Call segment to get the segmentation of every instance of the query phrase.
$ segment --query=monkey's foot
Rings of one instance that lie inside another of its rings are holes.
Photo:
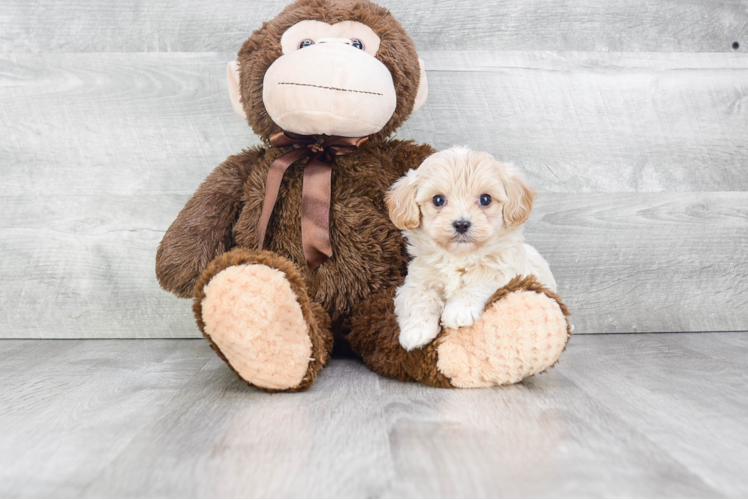
[[[371,296],[354,310],[351,333],[348,337],[352,347],[372,370],[382,375],[405,381],[417,381],[431,386],[447,388],[473,388],[512,384],[545,370],[554,365],[570,337],[570,331],[566,318],[568,311],[557,295],[541,285],[532,277],[524,278],[517,277],[496,292],[488,302],[484,312],[471,326],[442,330],[435,340],[419,349],[406,351],[399,342],[399,328],[393,302],[396,290],[394,286]]]
[[[214,349],[243,380],[259,388],[271,391],[290,391],[307,389],[312,384],[318,372],[328,359],[331,335],[318,320],[327,316],[309,301],[300,279],[291,263],[274,254],[249,252],[243,253],[234,251],[227,255],[251,258],[229,258],[208,269],[203,277],[204,285],[196,290],[195,312],[200,326]],[[233,262],[237,265],[222,266]],[[316,318],[321,312],[324,317]]]
[[[556,295],[540,286],[534,280],[517,278],[492,297],[483,314],[473,325],[444,332],[437,345],[438,359],[437,368],[455,387],[470,388],[512,384],[532,375],[542,372],[554,364],[565,347],[570,334],[565,316],[568,312]]]

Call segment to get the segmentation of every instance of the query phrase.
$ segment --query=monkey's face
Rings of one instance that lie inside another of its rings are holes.
[[[375,57],[381,40],[367,25],[352,21],[347,21],[331,25],[318,21],[307,20],[298,23],[284,33],[281,42],[283,53],[270,67],[265,75],[263,85],[263,102],[268,113],[275,123],[286,131],[307,135],[320,134],[355,137],[371,135],[381,130],[391,118],[396,108],[397,98],[392,76],[386,66]]]
[[[383,138],[393,133],[409,115],[423,104],[427,95],[426,75],[413,43],[400,25],[387,10],[367,0],[297,0],[271,21],[267,22],[246,41],[239,53],[239,61],[229,64],[228,77],[229,91],[235,111],[246,118],[257,134],[264,139],[280,130],[306,135],[336,135],[350,137],[369,136]]]

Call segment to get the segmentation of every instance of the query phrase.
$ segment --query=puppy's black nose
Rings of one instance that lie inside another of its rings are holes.
[[[453,222],[453,226],[455,229],[459,234],[463,234],[467,232],[471,225],[471,222],[467,220],[463,219]]]

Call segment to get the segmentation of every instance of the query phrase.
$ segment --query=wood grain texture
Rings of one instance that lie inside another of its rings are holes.
[[[429,52],[424,54],[430,80],[429,101],[404,126],[397,135],[444,148],[463,143],[519,165],[538,191],[571,192],[671,191],[748,191],[748,143],[748,54],[647,54],[509,53]],[[232,112],[225,90],[225,64],[231,54],[61,54],[0,57],[0,134],[6,138],[0,145],[3,175],[0,194],[191,194],[206,175],[228,156],[259,142],[245,123]]]
[[[729,331],[748,330],[748,193],[660,193],[571,195],[546,193],[539,196],[537,207],[527,226],[527,239],[546,257],[559,284],[559,292],[573,313],[571,322],[579,333]]]
[[[407,30],[420,50],[447,50],[456,49],[628,51],[677,52],[730,52],[736,39],[748,46],[748,3],[744,0],[683,1],[673,0],[621,0],[616,2],[549,0],[490,0],[378,0],[380,4],[390,9]],[[144,0],[107,1],[55,0],[34,1],[5,0],[0,18],[0,52],[191,52],[237,50],[245,38],[265,20],[273,18],[290,0],[223,0],[209,4],[195,0],[151,2]]]
[[[540,191],[566,192],[677,191],[717,191],[748,190],[748,145],[742,138],[748,135],[748,56],[740,54],[636,54],[453,52],[424,53],[429,78],[430,94],[425,108],[408,120],[400,133],[443,149],[459,143],[490,152],[498,158],[513,161],[527,173],[532,184]]]
[[[59,354],[29,372],[16,375],[0,363],[0,377],[7,381],[0,395],[0,425],[4,430],[0,452],[0,496],[7,497],[469,497],[744,497],[748,492],[744,471],[748,461],[745,385],[748,381],[748,336],[744,333],[574,336],[558,365],[551,371],[514,386],[476,390],[442,390],[380,378],[355,360],[334,360],[308,393],[270,395],[245,387],[201,340],[81,341],[68,348],[69,341],[24,341],[22,358],[32,360],[39,349],[60,348]],[[0,341],[0,352],[16,351],[18,341]]]
[[[567,359],[564,373],[584,392],[608,408],[615,408],[618,418],[644,435],[656,446],[670,451],[684,467],[703,478],[708,486],[729,497],[744,497],[748,488],[748,479],[743,472],[748,464],[748,435],[742,427],[748,422],[745,417],[748,405],[744,388],[748,379],[748,332],[719,335],[707,334],[682,334],[675,340],[673,335],[622,335],[607,337],[592,343],[580,342]],[[608,366],[627,374],[623,382]],[[638,390],[624,390],[630,385]]]
[[[443,148],[462,143],[518,165],[541,195],[527,235],[552,264],[578,332],[748,330],[746,287],[746,194],[748,187],[748,0],[718,0],[707,2],[558,0],[469,2],[384,0],[412,35],[427,66],[431,94],[424,108],[409,120],[397,135]],[[225,92],[225,66],[249,32],[281,10],[287,1],[227,0],[209,5],[191,0],[184,2],[7,0],[0,9],[0,271],[4,286],[0,293],[0,337],[197,337],[187,302],[174,299],[159,289],[153,275],[154,251],[164,231],[206,175],[226,157],[259,142],[243,120],[234,115]],[[729,47],[734,40],[743,43],[737,52]]]
[[[128,341],[103,340],[98,342],[50,341],[50,345],[58,348],[58,354],[29,370],[18,372],[2,364],[3,391],[0,397],[0,418],[3,428],[0,476],[0,497],[18,496],[42,497],[48,495],[74,497],[118,456],[142,429],[153,422],[154,418],[194,373],[212,357],[202,344],[188,341],[177,348],[173,342],[151,341],[147,347]],[[24,351],[13,357],[34,364],[37,352],[48,352],[48,345],[26,345]]]
[[[0,358],[2,359],[3,369],[0,373],[0,383],[4,384],[9,379],[24,373],[32,372],[38,366],[49,362],[49,360],[65,354],[69,351],[79,348],[85,342],[77,340],[54,341],[39,343],[32,340],[9,342],[0,342]]]
[[[225,68],[228,57],[212,54],[129,55],[125,54],[0,55],[0,133],[4,138],[0,145],[4,181],[0,189],[3,194],[97,194],[192,193],[208,173],[230,155],[258,142],[246,123],[232,112],[226,89]]]
[[[286,393],[270,397],[248,387],[224,366],[223,362],[214,357],[169,404],[169,409],[156,424],[140,434],[106,471],[83,490],[83,497],[106,497],[117,491],[119,495],[137,497],[147,490],[164,497],[203,497],[242,498],[247,495],[266,498],[281,496],[311,498],[372,498],[380,495],[382,484],[395,474],[392,465],[379,378],[356,362],[343,362],[335,365],[328,376],[318,379],[313,389],[298,399]],[[188,467],[173,467],[183,462],[186,448],[196,451]],[[135,482],[120,472],[126,470],[142,480]],[[187,432],[169,432],[176,426]]]
[[[5,302],[0,310],[0,325],[13,327],[4,331],[2,335],[19,338],[49,338],[196,337],[201,335],[194,324],[190,301],[180,300],[161,290],[155,278],[155,252],[164,232],[188,198],[180,195],[146,196],[64,196],[32,198],[22,197],[2,198],[0,204],[4,219],[0,240],[0,268],[4,283],[2,297]]]
[[[748,193],[720,193],[698,193],[540,194],[527,228],[527,241],[536,246],[549,262],[559,284],[559,292],[573,312],[572,321],[578,333],[748,330]],[[17,338],[174,337],[200,336],[193,322],[189,301],[179,300],[159,289],[154,276],[154,256],[161,236],[186,201],[183,195],[139,196],[46,197],[38,200],[21,197],[0,197],[0,210],[7,219],[0,231],[0,269],[4,278],[0,322],[5,336]]]

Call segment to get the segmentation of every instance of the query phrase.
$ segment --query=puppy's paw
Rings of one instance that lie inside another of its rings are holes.
[[[441,323],[443,327],[453,329],[472,325],[481,315],[483,311],[483,307],[467,304],[464,302],[451,302],[446,305],[441,317]]]
[[[423,322],[406,326],[401,326],[399,341],[403,348],[410,351],[424,346],[434,339],[438,335],[440,328],[438,321],[425,321]]]

